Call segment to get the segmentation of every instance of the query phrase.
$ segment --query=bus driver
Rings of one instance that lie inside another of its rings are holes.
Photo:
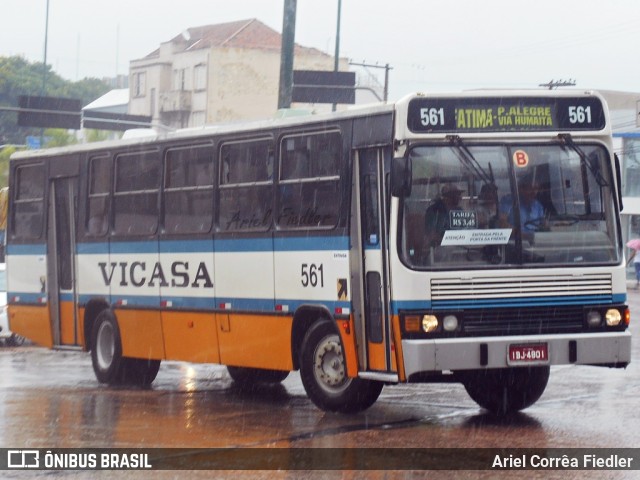
[[[463,191],[453,184],[445,184],[442,188],[440,197],[435,200],[427,209],[425,215],[425,230],[428,247],[440,245],[445,231],[451,228],[450,221],[450,211],[461,211],[460,203]]]

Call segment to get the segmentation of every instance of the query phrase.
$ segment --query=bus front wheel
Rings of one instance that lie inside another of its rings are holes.
[[[306,392],[310,399],[322,410],[346,413],[353,413],[364,410],[372,405],[377,399],[381,392],[383,384],[379,382],[357,378],[351,378],[347,376],[345,359],[340,337],[334,325],[328,321],[321,321],[312,326],[306,334],[302,343],[300,362],[300,375]]]
[[[550,367],[546,366],[538,367],[525,367],[501,369],[490,369],[481,371],[465,372],[463,376],[463,384],[470,397],[479,405],[495,415],[503,416],[517,412],[534,404],[542,395],[546,387],[550,373]]]

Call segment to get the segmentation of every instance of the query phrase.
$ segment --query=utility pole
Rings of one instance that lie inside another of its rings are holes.
[[[49,12],[49,0],[46,0],[46,11],[45,30],[44,49],[43,70],[42,87],[41,92],[41,96],[46,96],[47,65],[47,58],[48,36]],[[42,148],[44,143],[44,128],[41,128],[40,133],[40,148]]]
[[[282,36],[281,57],[279,88],[278,109],[289,108],[292,100],[293,72],[293,68],[295,37],[295,27],[297,0],[285,0],[284,3]]]
[[[341,14],[341,5],[342,1],[338,0],[337,24],[336,37],[335,47],[334,64],[334,72],[339,72],[339,62],[340,40],[340,36]],[[337,105],[335,102],[332,106],[332,111],[336,111]]]
[[[353,66],[358,66],[366,68],[376,68],[385,70],[384,82],[383,91],[383,98],[381,99],[377,93],[373,89],[369,87],[359,86],[355,88],[368,90],[380,101],[386,102],[388,99],[388,91],[389,77],[389,73],[392,68],[388,63],[384,65],[373,64],[369,64],[364,62],[361,63],[353,62],[348,63]],[[377,79],[375,83],[379,83]]]
[[[45,31],[44,48],[43,71],[43,75],[41,95],[45,97],[46,91],[47,62],[48,27],[49,19],[49,0],[46,0],[46,10]]]

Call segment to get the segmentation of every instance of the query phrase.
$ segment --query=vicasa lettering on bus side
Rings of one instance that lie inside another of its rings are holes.
[[[98,262],[106,286],[111,286],[112,282],[117,282],[119,286],[130,286],[139,287],[148,286],[173,287],[213,288],[211,277],[204,262],[199,262],[196,268],[190,268],[190,263],[183,261],[173,261],[167,273],[160,262],[154,262],[151,266],[142,260],[133,262]]]

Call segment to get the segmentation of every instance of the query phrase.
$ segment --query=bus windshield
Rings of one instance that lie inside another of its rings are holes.
[[[447,145],[415,145],[409,152],[413,170],[411,195],[402,202],[401,258],[409,266],[415,268],[451,268],[488,267],[500,264],[515,265],[561,265],[610,264],[619,261],[618,245],[612,176],[606,149],[598,144],[569,145],[561,143],[491,144],[476,145],[459,143]]]

